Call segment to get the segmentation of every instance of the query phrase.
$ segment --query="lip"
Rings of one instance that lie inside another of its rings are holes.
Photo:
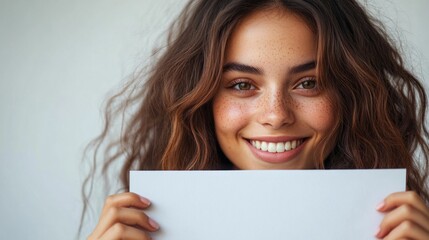
[[[262,137],[248,138],[244,138],[248,141],[255,140],[269,142],[284,142],[296,140],[301,140],[301,139],[305,140],[307,138],[303,137],[297,137],[279,136],[260,136]]]
[[[307,142],[308,138],[286,137],[259,137],[255,138],[249,139],[244,139],[254,156],[262,161],[269,163],[283,163],[288,162],[294,159],[302,150],[304,146]],[[297,140],[302,138],[303,142],[299,146],[292,150],[287,151],[280,153],[272,153],[260,150],[259,150],[252,145],[250,141],[255,140],[270,142],[283,142]]]

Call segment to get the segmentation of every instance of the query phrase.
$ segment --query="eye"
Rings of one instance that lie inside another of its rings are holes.
[[[296,89],[304,89],[309,90],[316,89],[317,87],[317,82],[315,78],[306,78],[299,82],[299,83],[296,87]]]
[[[250,83],[245,82],[242,82],[235,84],[234,87],[236,90],[252,90],[254,89],[254,85],[253,87]]]
[[[238,91],[247,91],[254,90],[256,89],[254,85],[251,82],[241,79],[234,81],[230,84],[230,88],[231,88]]]

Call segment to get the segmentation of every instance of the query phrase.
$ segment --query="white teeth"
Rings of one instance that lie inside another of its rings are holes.
[[[261,144],[260,141],[256,141],[254,145],[257,149],[260,149],[261,148]]]
[[[291,150],[291,142],[289,141],[285,143],[285,150],[287,151]]]
[[[276,146],[276,152],[284,152],[285,150],[285,144],[283,143],[277,143]]]
[[[268,142],[268,152],[274,153],[275,151],[276,153],[276,143],[274,143],[270,142],[269,144]]]
[[[279,142],[275,143],[275,142],[256,141],[252,140],[251,143],[254,147],[258,149],[266,152],[275,153],[279,153],[292,150],[301,145],[303,141],[301,140],[296,140],[284,142]]]
[[[268,149],[268,145],[267,142],[261,142],[261,146],[260,150],[265,151],[269,150]]]

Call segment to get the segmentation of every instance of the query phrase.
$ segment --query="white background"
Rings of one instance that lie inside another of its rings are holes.
[[[80,187],[85,170],[81,162],[82,151],[87,143],[101,131],[101,106],[109,91],[116,89],[137,67],[143,65],[157,40],[163,40],[162,34],[171,20],[184,5],[184,1],[165,0],[159,1],[139,0],[77,0],[73,1],[57,0],[0,0],[0,191],[0,239],[75,239],[81,208]],[[387,24],[395,39],[401,40],[408,61],[418,75],[429,81],[429,48],[428,17],[429,1],[425,0],[374,0],[368,2],[370,9]],[[86,231],[92,227],[93,223],[88,224]]]

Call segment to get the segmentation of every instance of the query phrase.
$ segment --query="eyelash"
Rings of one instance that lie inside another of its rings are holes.
[[[236,91],[249,91],[256,90],[256,88],[252,83],[250,80],[244,79],[238,79],[231,82],[228,88],[229,88]],[[239,85],[241,84],[246,84],[250,85],[250,89],[239,89]]]
[[[306,77],[302,79],[301,79],[297,85],[296,85],[295,89],[309,90],[309,91],[313,90],[317,90],[318,86],[317,85],[317,81],[315,77]],[[312,88],[307,88],[303,87],[304,82],[305,83],[309,83],[307,82],[312,82],[316,85]],[[300,86],[302,87],[299,87]]]
[[[230,83],[227,88],[228,88],[241,94],[249,94],[253,91],[257,90],[252,81],[247,79],[237,79],[230,82]],[[308,94],[313,94],[313,92],[317,92],[318,88],[317,81],[315,77],[305,77],[300,79],[293,89],[297,89],[299,91],[303,91]],[[308,83],[310,82],[315,84],[314,85],[314,86],[310,88],[305,88],[303,84]],[[240,89],[240,84],[245,84],[249,86],[249,89]]]

